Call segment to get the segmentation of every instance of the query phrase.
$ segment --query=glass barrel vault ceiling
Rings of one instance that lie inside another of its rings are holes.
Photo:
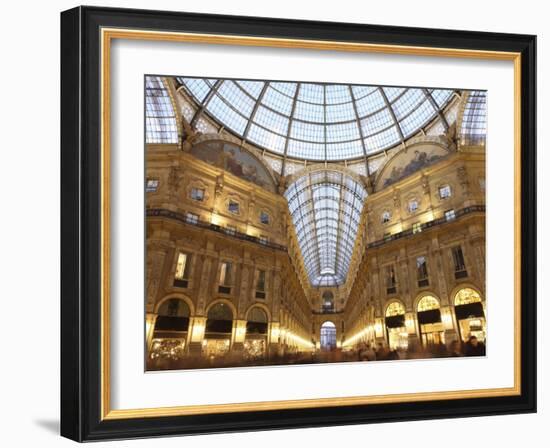
[[[415,134],[438,116],[452,98],[453,90],[309,83],[229,80],[177,77],[178,82],[183,85],[197,103],[200,111],[206,112],[224,126],[242,138],[264,149],[289,158],[323,161],[349,160],[371,155],[394,146]]]
[[[351,259],[364,201],[367,193],[362,185],[346,174],[336,171],[323,170],[310,173],[299,178],[289,186],[285,194],[295,227],[298,240],[310,282],[314,287],[340,285],[345,282]]]

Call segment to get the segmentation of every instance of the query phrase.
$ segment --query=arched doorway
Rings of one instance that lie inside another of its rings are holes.
[[[321,350],[333,350],[336,346],[336,327],[334,323],[330,321],[327,321],[322,324],[320,331],[320,344]]]
[[[254,306],[249,311],[247,315],[246,334],[244,345],[244,356],[248,359],[257,359],[265,357],[267,347],[268,317],[266,311],[262,308],[258,306]]]
[[[203,341],[203,354],[210,358],[215,358],[227,355],[230,349],[233,323],[233,313],[231,307],[227,304],[223,302],[218,302],[208,309],[205,331],[205,337]]]
[[[322,296],[322,312],[328,313],[334,311],[334,296],[332,292],[330,291],[325,291]]]
[[[387,306],[385,314],[385,321],[389,346],[390,350],[401,349],[408,349],[408,335],[405,320],[405,306],[399,301],[393,301]]]
[[[162,302],[157,312],[158,315],[155,324],[151,348],[151,359],[166,358],[176,360],[184,356],[185,347],[189,325],[190,310],[188,305],[183,299],[175,298],[170,298]]]
[[[431,295],[426,295],[418,302],[417,309],[417,314],[422,344],[426,347],[445,344],[444,329],[441,318],[440,304],[438,299]]]
[[[485,342],[486,334],[486,323],[480,294],[472,288],[466,287],[459,290],[455,295],[454,300],[455,314],[458,325],[460,336],[462,341],[466,342],[470,336],[475,336],[480,342]]]

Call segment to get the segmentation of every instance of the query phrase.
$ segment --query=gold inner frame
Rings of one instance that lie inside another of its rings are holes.
[[[292,39],[149,31],[126,29],[101,28],[101,39],[101,198],[101,284],[101,420],[192,415],[216,413],[291,409],[438,400],[509,396],[521,394],[521,319],[521,266],[520,262],[521,204],[521,53],[376,44]],[[110,409],[110,402],[110,195],[110,51],[112,39],[198,43],[220,45],[231,45],[374,53],[514,61],[514,210],[515,214],[514,235],[514,387],[466,390],[327,398],[180,406],[131,409]]]

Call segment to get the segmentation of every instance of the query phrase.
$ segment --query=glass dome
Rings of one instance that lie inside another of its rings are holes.
[[[443,110],[452,98],[453,90],[309,83],[226,80],[177,77],[178,82],[183,86],[198,105],[198,115],[204,112],[238,136],[266,150],[285,157],[304,160],[321,161],[351,160],[375,154],[403,142],[442,114]]]

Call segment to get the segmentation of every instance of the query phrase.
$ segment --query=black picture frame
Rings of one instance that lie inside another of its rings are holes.
[[[61,435],[79,441],[291,428],[536,412],[536,237],[536,36],[526,35],[324,22],[91,7],[78,7],[61,13],[61,374]],[[521,358],[520,362],[521,394],[513,396],[411,402],[177,416],[111,419],[101,419],[101,250],[100,245],[101,225],[100,78],[100,30],[104,27],[310,40],[371,43],[421,47],[454,48],[521,53]]]

